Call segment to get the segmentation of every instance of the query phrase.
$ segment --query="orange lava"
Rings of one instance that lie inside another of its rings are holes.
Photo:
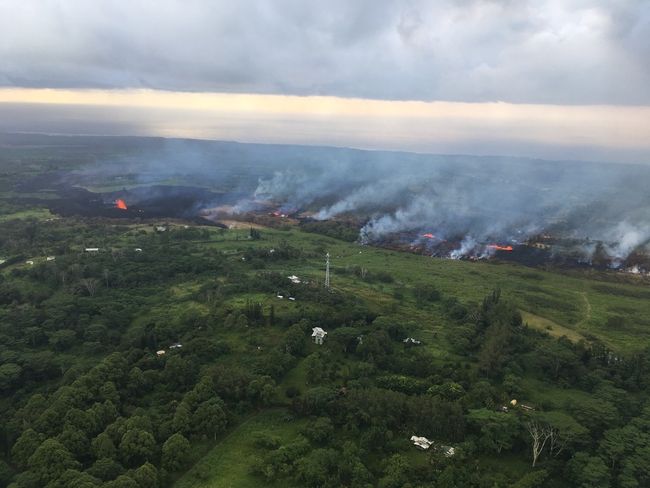
[[[115,202],[115,207],[122,210],[127,210],[128,208],[124,200],[122,199],[117,199]]]
[[[509,245],[507,246],[503,246],[495,244],[491,244],[487,246],[487,247],[494,250],[501,251],[511,252],[513,251],[513,247]]]

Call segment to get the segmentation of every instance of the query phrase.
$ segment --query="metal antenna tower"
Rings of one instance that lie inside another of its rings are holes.
[[[325,286],[326,288],[330,288],[330,255],[328,252],[326,255],[326,265],[325,282]]]

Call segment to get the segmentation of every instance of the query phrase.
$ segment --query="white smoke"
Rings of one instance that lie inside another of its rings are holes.
[[[606,252],[612,259],[612,263],[613,267],[619,267],[628,256],[636,249],[650,241],[650,227],[646,225],[642,227],[631,223],[626,220],[621,222],[615,227],[606,231],[605,239],[611,243],[604,246]]]
[[[478,243],[471,235],[467,235],[461,242],[460,248],[456,249],[451,252],[449,257],[452,259],[461,259],[461,258],[471,254],[476,248]]]

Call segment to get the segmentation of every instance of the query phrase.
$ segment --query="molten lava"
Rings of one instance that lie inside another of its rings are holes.
[[[502,251],[511,252],[513,251],[513,247],[509,245],[505,246],[495,244],[491,244],[487,246],[490,250],[491,249],[498,251]]]
[[[434,234],[430,233],[426,233],[422,235],[422,237],[430,239],[433,239],[437,237]]]
[[[122,210],[127,210],[128,208],[124,200],[122,199],[117,199],[115,202],[115,207]]]

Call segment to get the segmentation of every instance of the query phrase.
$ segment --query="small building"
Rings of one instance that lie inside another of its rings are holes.
[[[169,349],[173,350],[174,349],[178,349],[182,348],[182,344],[180,343],[175,343],[171,345],[170,344]]]
[[[158,232],[163,232],[167,231],[167,227],[165,226],[156,226],[155,229]]]
[[[300,284],[301,282],[301,281],[298,276],[292,275],[287,278],[293,283],[296,284]]]
[[[160,350],[156,352],[156,355],[159,357],[163,356],[167,353],[166,352],[165,350]]]
[[[90,248],[85,248],[85,252],[92,253],[94,253],[99,252],[99,248],[93,247],[88,247]]]
[[[142,252],[142,249],[140,248],[135,248],[135,252]]]
[[[424,450],[428,450],[433,443],[434,442],[429,440],[425,437],[415,436],[415,435],[410,438],[411,442],[416,446]]]
[[[411,337],[408,337],[403,340],[403,343],[407,344],[416,345],[422,344],[420,343],[422,342]]]
[[[446,457],[451,457],[455,455],[455,448],[451,446],[446,446],[442,445],[444,446],[440,446],[441,451],[444,455]]]
[[[46,259],[46,261],[55,261],[56,257],[54,256],[47,256]]]
[[[283,299],[284,297],[283,295],[277,294],[277,298],[279,299]]]
[[[32,260],[27,260],[25,263],[28,265],[34,265],[34,261]]]
[[[311,337],[315,338],[314,339],[314,343],[317,344],[322,345],[323,343],[324,338],[327,334],[328,333],[321,328],[319,327],[315,327],[311,330],[313,330]]]
[[[294,301],[297,299],[294,297],[289,297],[288,299],[292,301]]]

